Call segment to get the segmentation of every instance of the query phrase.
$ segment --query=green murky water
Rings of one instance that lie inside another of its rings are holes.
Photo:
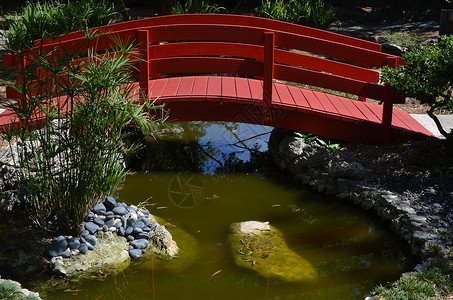
[[[270,128],[238,124],[185,123],[180,125],[181,133],[177,138],[167,139],[145,153],[142,171],[128,177],[117,192],[117,199],[135,204],[146,200],[152,213],[165,219],[170,230],[181,249],[181,256],[173,261],[163,261],[156,258],[135,262],[125,271],[113,276],[69,283],[58,290],[48,290],[47,299],[284,299],[361,299],[375,285],[395,279],[410,266],[410,260],[399,243],[373,219],[352,207],[307,190],[294,187],[284,175],[272,169],[267,162],[268,158],[258,151],[266,149],[266,142]],[[278,280],[260,277],[254,272],[239,268],[234,264],[227,238],[230,223],[247,220],[268,221],[283,233],[289,247],[313,266],[319,275],[319,279],[307,282],[286,283]],[[146,173],[150,167],[160,172]],[[158,158],[159,163],[151,162],[148,158]],[[256,135],[260,137],[237,143]]]

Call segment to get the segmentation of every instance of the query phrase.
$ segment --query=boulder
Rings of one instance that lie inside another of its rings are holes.
[[[97,239],[97,246],[92,251],[88,251],[85,255],[79,255],[68,258],[62,259],[62,263],[58,260],[51,261],[51,266],[56,272],[69,277],[76,276],[83,273],[85,275],[88,273],[107,273],[118,272],[124,269],[129,265],[130,261],[129,253],[125,250],[127,245],[127,240],[123,237],[119,236],[115,233],[99,231],[95,235]],[[87,244],[83,244],[78,247],[80,252],[86,251]]]
[[[264,278],[271,277],[290,282],[299,281],[310,281],[318,278],[317,272],[310,263],[288,248],[284,240],[282,233],[266,222],[248,221],[246,222],[235,223],[231,225],[231,232],[228,239],[231,245],[231,251],[233,255],[235,263],[239,266],[255,271]]]

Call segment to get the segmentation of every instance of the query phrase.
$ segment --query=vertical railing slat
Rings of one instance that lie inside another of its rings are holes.
[[[264,56],[263,89],[263,120],[264,124],[270,124],[272,121],[272,102],[274,70],[274,54],[275,40],[275,36],[274,32],[264,32]]]
[[[150,74],[149,65],[149,37],[148,30],[138,30],[139,54],[139,76],[140,98],[143,101],[147,101],[149,98],[149,78]]]

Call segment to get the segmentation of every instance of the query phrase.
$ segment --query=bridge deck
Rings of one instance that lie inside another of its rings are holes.
[[[226,76],[183,76],[150,80],[150,92],[152,100],[169,108],[170,120],[177,121],[226,121],[256,123],[263,123],[262,117],[263,97],[263,82],[256,79]],[[382,105],[359,101],[327,93],[278,82],[273,82],[273,115],[272,122],[267,125],[285,128],[298,131],[307,132],[348,141],[359,141],[372,143],[379,142],[382,117]],[[392,136],[394,140],[406,137],[423,135],[432,136],[432,134],[407,113],[401,110],[393,109],[392,126]],[[19,120],[13,112],[7,110],[0,114],[0,130]],[[41,117],[38,116],[35,122],[39,123]],[[139,88],[137,83],[137,95]]]

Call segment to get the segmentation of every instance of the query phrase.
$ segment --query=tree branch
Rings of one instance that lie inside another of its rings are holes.
[[[432,118],[436,125],[439,131],[444,137],[448,139],[449,137],[449,133],[446,132],[443,127],[441,123],[437,117],[433,112],[434,112],[435,106],[432,106],[428,112],[428,115]]]

